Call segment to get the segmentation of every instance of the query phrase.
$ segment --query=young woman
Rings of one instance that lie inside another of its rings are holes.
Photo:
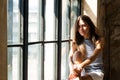
[[[76,21],[74,29],[75,30],[74,37],[73,42],[72,40],[72,45],[69,56],[70,60],[70,64],[69,65],[70,69],[70,73],[74,73],[72,72],[76,69],[80,71],[81,73],[84,67],[86,73],[84,74],[86,75],[80,76],[80,80],[103,80],[104,73],[103,72],[103,67],[102,54],[102,50],[104,45],[104,41],[103,37],[102,37],[98,34],[98,30],[97,29],[90,18],[91,17],[89,17],[85,15],[81,15],[83,16],[79,16]],[[73,57],[73,55],[75,51],[79,51],[81,52],[83,57],[83,61],[82,63],[78,65],[74,68],[72,59]],[[76,71],[75,74],[77,73]]]

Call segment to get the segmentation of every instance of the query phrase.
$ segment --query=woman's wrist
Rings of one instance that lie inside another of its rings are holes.
[[[78,66],[78,70],[82,70],[83,68],[83,67],[80,63]]]

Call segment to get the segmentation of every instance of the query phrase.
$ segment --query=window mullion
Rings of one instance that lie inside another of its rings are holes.
[[[57,76],[57,80],[61,80],[61,43],[62,35],[61,37],[62,33],[61,35],[62,31],[62,0],[58,0],[58,4],[59,2],[58,7],[58,17],[57,15],[58,19],[58,48],[57,61],[57,73],[58,71]]]
[[[24,0],[23,3],[23,80],[28,80],[28,0]]]
[[[42,16],[40,17],[42,17],[41,22],[41,37],[42,35],[41,39],[42,37],[41,41],[42,39],[42,43],[41,56],[41,65],[42,63],[41,68],[41,74],[42,72],[41,76],[41,80],[44,80],[44,61],[45,55],[44,57],[45,51],[44,52],[45,48],[44,50],[45,46],[45,42],[44,44],[45,34],[45,0],[41,0],[42,2],[41,1],[42,5],[41,3],[42,7],[41,10],[42,8],[41,12]]]

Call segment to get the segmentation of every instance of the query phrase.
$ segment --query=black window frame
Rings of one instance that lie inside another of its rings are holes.
[[[71,38],[70,38],[67,40],[62,40],[62,36],[61,38],[62,34],[61,34],[62,32],[62,0],[55,0],[54,4],[55,8],[55,16],[56,16],[58,20],[54,20],[59,22],[58,23],[58,24],[55,25],[58,26],[58,39],[55,41],[44,41],[45,33],[44,34],[45,26],[45,4],[46,0],[41,0],[42,2],[42,14],[41,12],[42,20],[43,20],[42,23],[43,25],[40,26],[44,28],[42,28],[43,30],[43,34],[42,39],[43,41],[32,42],[28,42],[28,13],[29,15],[28,11],[29,12],[28,10],[29,6],[28,8],[29,4],[29,0],[21,0],[20,3],[19,8],[20,6],[20,11],[23,16],[23,20],[21,20],[21,24],[23,25],[23,44],[16,44],[8,45],[8,47],[18,47],[22,48],[23,51],[22,56],[23,54],[23,59],[22,64],[23,62],[22,66],[23,64],[22,69],[22,80],[28,80],[28,47],[29,45],[38,44],[42,44],[42,54],[43,58],[42,60],[42,64],[44,64],[44,45],[47,43],[57,43],[57,80],[61,80],[61,44],[65,42],[69,42],[70,45]],[[81,0],[77,0],[79,4],[78,3],[78,7],[79,11],[77,12],[78,14],[76,15],[80,15],[81,13],[81,8],[80,10],[81,4]],[[44,65],[41,66],[42,70],[41,68],[43,74],[41,74],[41,78],[42,76],[41,80],[44,80]],[[69,20],[70,18],[70,12],[72,11],[69,11]],[[70,2],[72,1],[70,0],[69,0]],[[70,26],[69,30],[71,28]],[[69,8],[71,8],[70,6]],[[71,25],[71,22],[70,23]]]

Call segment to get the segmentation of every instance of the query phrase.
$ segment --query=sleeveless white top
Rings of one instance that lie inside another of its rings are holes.
[[[99,71],[103,72],[103,66],[102,53],[101,53],[97,56],[96,60],[89,65],[85,67],[85,72]],[[85,40],[84,41],[86,49],[86,53],[87,55],[86,56],[87,58],[91,56],[91,53],[92,55],[95,48],[95,45],[90,41],[92,40],[87,39]]]

